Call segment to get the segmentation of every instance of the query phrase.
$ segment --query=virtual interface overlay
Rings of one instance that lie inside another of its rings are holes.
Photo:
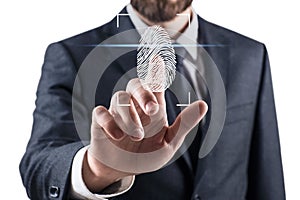
[[[73,89],[73,112],[76,128],[79,135],[84,144],[88,144],[89,139],[88,130],[90,123],[83,115],[77,102],[83,102],[91,110],[99,103],[108,106],[110,97],[104,95],[108,93],[112,95],[117,91],[126,90],[126,86],[131,79],[139,77],[144,88],[155,92],[167,89],[176,97],[178,101],[174,106],[183,109],[190,105],[192,102],[202,98],[194,89],[187,77],[183,74],[176,72],[176,60],[175,55],[185,57],[182,52],[175,52],[174,48],[178,47],[191,48],[197,48],[197,59],[193,60],[188,58],[186,60],[193,69],[195,73],[199,75],[205,84],[210,100],[210,119],[206,119],[207,127],[206,133],[199,151],[199,157],[203,158],[212,150],[220,135],[224,124],[226,107],[226,97],[223,81],[216,65],[204,48],[207,45],[199,44],[189,38],[185,38],[186,44],[173,44],[167,36],[168,31],[156,26],[146,29],[138,30],[145,33],[142,37],[138,34],[136,29],[129,30],[122,32],[107,39],[100,44],[95,44],[94,48],[86,58],[80,68]],[[158,149],[154,151],[141,153],[129,152],[116,146],[107,139],[106,145],[120,154],[120,163],[105,156],[98,157],[104,163],[118,170],[136,173],[140,168],[129,165],[120,165],[121,161],[134,160],[137,167],[141,165],[164,154],[164,149]],[[198,125],[187,136],[182,146],[171,159],[168,164],[180,157],[191,144],[198,130]],[[107,81],[114,81],[114,88],[105,87]],[[124,107],[131,106],[127,103],[122,102],[118,99],[118,106]],[[97,102],[95,101],[100,98],[105,100]],[[135,55],[136,57],[129,57],[126,55]],[[181,38],[185,36],[178,33]],[[183,91],[182,85],[186,86]],[[160,39],[154,38],[158,35]],[[222,48],[217,45],[216,48]]]

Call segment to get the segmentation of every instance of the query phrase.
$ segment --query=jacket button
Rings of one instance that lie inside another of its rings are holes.
[[[59,197],[60,189],[59,187],[55,186],[51,186],[49,189],[49,193],[50,197],[54,198],[58,198]]]
[[[197,194],[195,194],[193,200],[201,200],[200,196]]]

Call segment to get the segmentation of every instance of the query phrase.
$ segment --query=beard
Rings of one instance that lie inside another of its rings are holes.
[[[193,0],[131,0],[131,3],[134,8],[144,17],[150,21],[156,23],[169,21],[175,18],[177,14],[182,12],[188,8],[191,4]]]

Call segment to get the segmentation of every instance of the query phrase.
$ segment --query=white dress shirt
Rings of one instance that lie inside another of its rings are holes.
[[[108,198],[117,196],[122,194],[128,191],[132,186],[134,182],[135,176],[130,176],[122,179],[117,187],[111,186],[109,190],[102,193],[104,194],[97,194],[90,192],[83,180],[82,173],[82,166],[85,154],[89,146],[86,146],[78,151],[75,156],[73,160],[71,174],[71,197],[81,199],[104,200]],[[186,44],[191,44],[191,40],[197,42],[198,32],[198,20],[197,15],[193,9],[190,24],[182,34],[185,37],[179,36],[175,42],[184,46]],[[138,32],[142,34],[139,29],[148,27],[136,14],[131,4],[128,4],[126,8],[130,18]],[[185,49],[195,61],[197,57],[197,47],[194,43]],[[196,69],[193,67],[188,67],[188,72],[191,76],[192,82],[197,91],[197,85]],[[186,67],[191,64],[184,58],[183,62]],[[187,17],[186,15],[181,17]],[[186,40],[187,37],[189,40]]]

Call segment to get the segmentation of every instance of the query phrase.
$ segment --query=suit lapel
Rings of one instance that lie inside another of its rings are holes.
[[[229,67],[229,56],[230,54],[228,46],[228,41],[221,35],[216,35],[215,32],[210,30],[212,25],[207,22],[198,16],[199,25],[198,36],[198,44],[204,44],[204,49],[209,55],[216,65],[220,73],[224,83],[225,88],[226,88],[228,65]],[[194,176],[193,171],[193,167],[192,163],[191,158],[188,151],[185,152],[186,148],[188,148],[184,143],[182,147],[178,150],[183,153],[182,157],[186,164],[189,169],[190,173]],[[209,120],[208,123],[203,124],[203,126],[199,127],[202,131],[198,133],[203,135],[197,138],[203,140],[209,124]],[[207,115],[207,119],[211,119],[210,118],[211,113],[209,108],[209,112]],[[195,170],[197,175],[199,168],[199,164]],[[166,95],[166,100],[170,102],[168,94]],[[203,77],[207,76],[204,71]],[[210,105],[210,100],[206,102]],[[171,110],[168,112],[176,112]],[[201,162],[200,158],[197,162]],[[209,91],[210,93],[215,91]],[[198,47],[201,48],[203,47]]]
[[[122,73],[126,74],[125,73],[136,66],[136,62],[137,48],[135,45],[139,43],[140,37],[139,33],[138,33],[133,24],[129,16],[125,15],[128,14],[126,7],[119,13],[119,15],[114,18],[111,23],[111,27],[110,32],[113,36],[116,36],[113,44],[117,44],[119,46],[111,47],[110,48],[110,52],[116,54],[114,53],[118,52],[118,48],[122,48],[123,52],[129,52],[124,55],[123,55],[118,59],[116,61],[117,64],[121,67]],[[121,34],[120,37],[116,35]],[[119,26],[116,25],[118,24]]]
[[[198,16],[199,23],[199,27],[198,44],[204,44],[204,48],[211,58],[217,67],[219,71],[223,81],[226,91],[227,89],[227,84],[228,68],[230,64],[230,55],[229,40],[223,35],[219,34],[219,31],[216,31],[217,26],[210,23]],[[199,177],[206,170],[202,168],[200,162],[202,162],[202,159],[198,159],[198,163],[196,171],[195,177]],[[209,123],[209,120],[202,129],[202,143],[205,136]],[[199,183],[201,178],[195,178],[195,188]],[[211,113],[210,114],[211,109],[208,109],[207,118],[210,119]],[[209,91],[210,94],[215,91]],[[208,76],[208,75],[204,73],[204,76]],[[208,100],[209,107],[211,106]]]
[[[199,25],[198,38],[198,43],[201,44],[205,44],[204,48],[210,56],[215,63],[222,77],[225,87],[226,89],[228,67],[230,59],[229,58],[230,54],[229,49],[229,42],[227,38],[225,38],[225,36],[218,34],[219,32],[215,30],[216,27],[198,16]]]

